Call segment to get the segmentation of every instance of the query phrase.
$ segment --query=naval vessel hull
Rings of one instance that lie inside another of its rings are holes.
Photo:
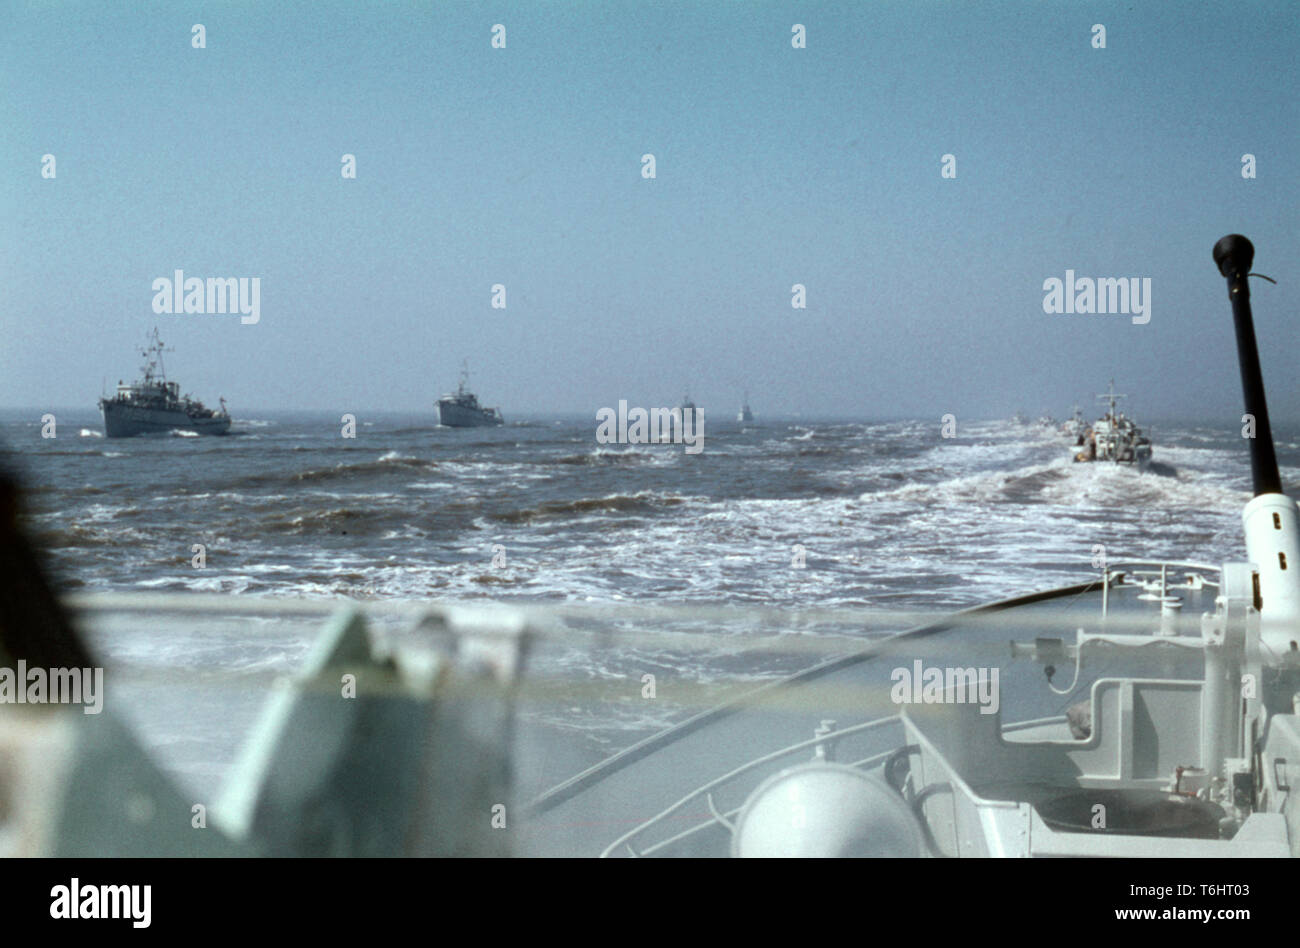
[[[436,406],[440,425],[446,427],[468,428],[475,427],[494,427],[503,425],[503,419],[497,414],[480,410],[468,409],[453,403],[438,402]]]
[[[192,418],[183,411],[149,408],[112,402],[107,402],[101,405],[106,436],[115,438],[169,433],[175,430],[192,431],[201,435],[223,435],[228,433],[231,425],[231,418],[225,415],[202,418]]]

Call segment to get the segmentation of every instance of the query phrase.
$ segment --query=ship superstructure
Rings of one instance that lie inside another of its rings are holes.
[[[1107,394],[1096,397],[1108,405],[1106,413],[1076,438],[1074,460],[1082,462],[1107,461],[1122,464],[1144,466],[1150,462],[1152,455],[1151,441],[1132,419],[1117,410],[1118,401],[1128,396],[1114,392],[1114,384],[1112,379]]]
[[[189,395],[180,393],[178,383],[167,380],[162,355],[166,351],[155,327],[141,352],[145,360],[141,369],[141,377],[130,383],[119,381],[115,395],[102,397],[97,404],[103,415],[106,437],[125,437],[148,434],[193,433],[204,435],[227,434],[231,425],[231,418],[221,398],[219,410],[211,409]]]
[[[467,366],[463,366],[457,392],[442,396],[436,403],[440,426],[462,428],[470,427],[491,427],[504,425],[504,421],[500,409],[481,406],[476,395],[469,391]]]
[[[1082,444],[1081,439],[1088,429],[1088,426],[1079,407],[1075,405],[1071,416],[1062,426],[1062,433],[1073,440],[1078,444]]]

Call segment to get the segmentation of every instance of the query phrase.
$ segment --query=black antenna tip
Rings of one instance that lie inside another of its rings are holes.
[[[1254,258],[1254,247],[1246,237],[1238,234],[1230,234],[1220,239],[1213,248],[1213,258],[1220,272],[1225,278],[1230,277],[1234,270],[1244,275],[1249,271]]]

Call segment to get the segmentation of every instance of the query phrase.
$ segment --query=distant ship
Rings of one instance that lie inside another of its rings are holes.
[[[436,403],[440,426],[461,428],[499,426],[505,424],[499,408],[486,408],[480,405],[476,395],[467,390],[468,377],[467,367],[463,367],[459,384],[456,393],[442,396]]]
[[[220,410],[210,409],[188,395],[180,396],[178,383],[167,381],[162,360],[164,350],[156,327],[148,338],[148,344],[141,352],[145,358],[141,378],[130,384],[119,381],[114,397],[101,397],[97,404],[103,415],[106,437],[126,437],[148,434],[165,434],[173,431],[192,432],[203,435],[222,435],[229,431],[232,421],[222,398]]]
[[[1115,393],[1112,379],[1107,395],[1096,396],[1109,404],[1105,415],[1077,437],[1074,458],[1076,462],[1107,461],[1144,467],[1151,461],[1152,449],[1150,440],[1133,420],[1116,411],[1118,400],[1128,396]]]
[[[679,423],[684,427],[689,424],[693,428],[702,417],[702,413],[687,394],[683,399],[680,405],[672,409],[672,414],[679,419]]]
[[[737,421],[742,424],[748,424],[753,423],[754,417],[747,400],[747,393],[745,393],[743,403],[737,417]]]
[[[1076,440],[1076,444],[1081,444],[1082,442],[1078,440],[1087,431],[1088,427],[1078,406],[1074,406],[1072,417],[1062,425],[1062,433],[1068,437]]]

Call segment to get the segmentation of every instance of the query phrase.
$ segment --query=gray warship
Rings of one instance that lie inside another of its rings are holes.
[[[232,422],[223,398],[219,410],[210,409],[191,396],[180,394],[178,384],[166,379],[162,356],[165,351],[156,327],[149,336],[147,346],[140,351],[144,357],[140,378],[129,384],[119,381],[115,395],[102,397],[97,403],[103,415],[106,437],[120,437],[177,432],[191,432],[202,435],[223,435],[229,431]]]
[[[477,396],[468,390],[468,374],[467,367],[463,367],[457,391],[443,396],[437,401],[436,406],[440,425],[446,427],[466,428],[471,427],[492,427],[504,425],[504,420],[499,408],[487,408],[480,405]]]
[[[1076,405],[1070,418],[1062,425],[1061,430],[1063,434],[1075,441],[1076,445],[1080,444],[1079,439],[1088,431],[1088,426],[1079,407]]]
[[[676,418],[681,425],[695,425],[702,419],[703,415],[687,393],[680,404],[671,410],[671,414]]]
[[[1116,410],[1118,401],[1128,396],[1114,392],[1114,383],[1112,378],[1107,395],[1097,396],[1098,400],[1108,403],[1107,411],[1099,420],[1077,435],[1074,456],[1075,462],[1095,462],[1099,461],[1144,467],[1152,460],[1152,448],[1150,440],[1134,421]]]

